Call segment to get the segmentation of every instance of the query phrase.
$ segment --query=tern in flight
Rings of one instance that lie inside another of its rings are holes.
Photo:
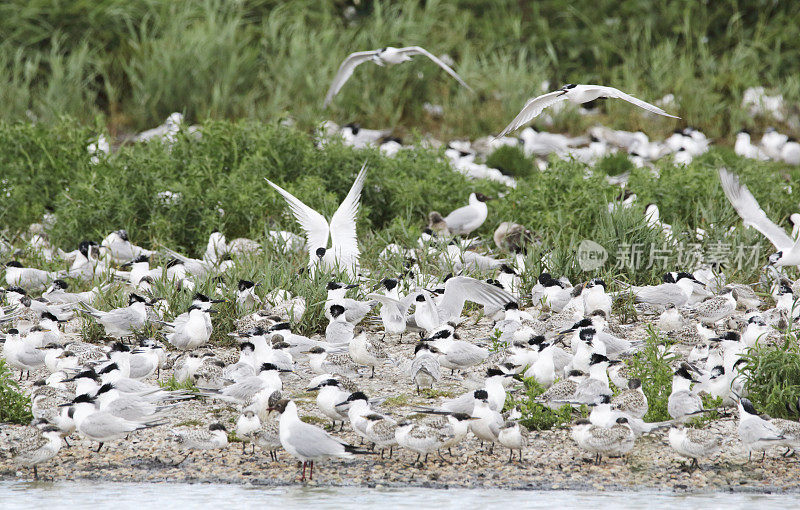
[[[420,46],[411,46],[402,48],[387,47],[376,50],[357,52],[351,54],[342,62],[325,98],[324,107],[328,106],[333,98],[352,75],[356,67],[364,62],[371,61],[380,66],[393,65],[408,61],[415,55],[424,55],[440,67],[467,89],[472,90],[455,71],[441,60]]]
[[[521,111],[513,120],[496,138],[499,138],[523,126],[541,114],[543,110],[561,101],[567,100],[575,104],[581,104],[601,98],[615,98],[624,100],[641,108],[656,114],[673,118],[680,118],[667,113],[656,106],[641,100],[612,87],[593,85],[582,85],[568,84],[560,89],[528,100]]]

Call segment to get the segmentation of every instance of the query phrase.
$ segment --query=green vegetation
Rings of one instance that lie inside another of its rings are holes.
[[[510,175],[516,178],[526,178],[532,175],[535,170],[533,160],[525,156],[524,152],[518,146],[502,146],[491,153],[486,159],[486,163],[489,167],[499,169],[504,175]]]
[[[162,380],[158,381],[159,386],[165,389],[172,391],[176,391],[180,390],[189,391],[193,393],[199,393],[200,390],[192,382],[188,381],[181,382],[176,380],[174,375],[166,380]]]
[[[785,332],[782,345],[761,346],[750,349],[744,357],[745,363],[741,368],[743,374],[746,378],[746,388],[748,392],[748,397],[759,412],[775,417],[797,419],[799,411],[797,405],[800,394],[800,350],[796,336],[791,332]]]
[[[313,136],[278,124],[251,122],[210,122],[202,128],[201,139],[180,135],[172,148],[158,143],[125,146],[92,166],[85,146],[93,135],[88,128],[76,128],[74,120],[63,119],[53,124],[0,123],[0,165],[4,170],[2,185],[9,207],[0,207],[1,235],[19,247],[28,224],[50,211],[56,219],[49,235],[52,244],[68,251],[85,239],[101,240],[111,230],[125,227],[136,244],[157,249],[164,245],[192,256],[202,256],[210,232],[218,228],[227,238],[248,237],[263,243],[263,252],[242,257],[226,277],[228,302],[218,305],[213,342],[229,342],[235,319],[235,283],[241,278],[262,282],[256,291],[261,296],[278,287],[305,298],[308,311],[295,327],[305,334],[323,330],[324,274],[317,275],[317,281],[296,277],[307,265],[306,254],[285,255],[267,241],[267,229],[299,231],[282,198],[263,181],[268,177],[328,215],[335,210],[364,161],[370,166],[358,222],[363,265],[377,278],[401,273],[403,257],[378,258],[386,243],[415,246],[429,210],[450,211],[475,190],[498,198],[489,203],[489,217],[477,234],[488,240],[500,221],[513,221],[533,228],[543,244],[529,249],[527,271],[522,275],[526,292],[543,269],[578,281],[601,275],[616,290],[615,279],[640,284],[659,282],[664,272],[685,266],[685,253],[668,245],[662,233],[649,227],[643,217],[644,203],[658,203],[663,220],[671,224],[683,249],[697,242],[701,252],[712,253],[722,244],[728,247],[730,263],[724,268],[729,281],[756,281],[772,247],[756,230],[744,228],[719,187],[716,169],[724,164],[739,174],[772,218],[784,223],[798,202],[797,187],[787,187],[785,179],[800,181],[800,170],[773,163],[740,159],[724,148],[717,148],[684,167],[666,161],[657,164],[658,178],[647,169],[632,169],[629,189],[640,197],[634,207],[609,214],[606,204],[620,192],[597,171],[588,177],[585,163],[552,159],[547,171],[534,170],[513,189],[485,181],[468,181],[451,169],[441,152],[418,145],[391,158],[382,157],[376,149],[353,149],[333,140],[318,149]],[[606,248],[609,259],[602,268],[587,274],[576,263],[576,245],[589,238]],[[171,304],[166,321],[185,310],[193,294],[158,280],[154,293]],[[101,294],[96,307],[106,309],[126,304],[126,296],[114,285]],[[28,265],[65,270],[63,263],[44,263],[42,257],[28,248],[19,259]],[[196,282],[197,290],[216,297],[217,282],[209,277]],[[83,322],[87,339],[100,341],[103,331],[89,319]],[[423,271],[439,272],[437,258],[418,252]],[[624,263],[632,246],[643,247],[636,266]],[[70,280],[73,290],[84,290],[107,283],[99,280],[89,283]],[[179,194],[177,200],[166,202],[157,195],[164,190]],[[664,260],[650,259],[650,248],[667,251]],[[745,256],[757,255],[739,265],[737,247],[746,247]],[[709,233],[699,243],[691,233],[699,226]],[[625,321],[634,317],[630,303],[621,303]],[[485,278],[495,274],[476,273]]]
[[[522,415],[520,423],[529,429],[536,430],[544,430],[570,423],[573,419],[572,415],[573,407],[566,405],[555,411],[534,401],[539,396],[546,390],[533,378],[523,379],[525,387],[524,393],[521,398],[516,398],[512,395],[508,395],[504,409],[518,408]]]
[[[28,424],[32,419],[30,398],[19,391],[19,387],[12,371],[6,364],[5,360],[0,359],[0,422],[23,424]]]
[[[740,106],[744,89],[765,84],[796,103],[800,97],[800,80],[795,72],[800,62],[800,5],[794,2],[674,2],[664,3],[579,0],[568,5],[552,0],[536,2],[455,0],[350,2],[337,0],[281,2],[274,0],[175,2],[164,0],[114,0],[59,2],[44,0],[10,0],[0,5],[0,96],[4,104],[0,118],[51,121],[66,113],[89,125],[106,124],[113,134],[157,125],[173,111],[182,111],[192,120],[231,118],[276,119],[290,114],[304,130],[328,115],[341,122],[359,121],[372,127],[412,126],[446,137],[496,134],[547,79],[551,88],[567,83],[601,83],[615,86],[652,101],[674,93],[677,104],[670,110],[715,138],[729,136],[741,127],[761,127],[772,121],[753,117]],[[343,58],[353,51],[418,44],[454,59],[455,69],[477,92],[469,93],[423,57],[389,70],[369,64],[361,66],[326,112],[321,107],[325,92]],[[672,120],[647,118],[629,106],[611,100],[603,105],[605,124],[665,134],[675,127]],[[585,121],[569,109],[555,117],[556,128],[578,129]],[[424,101],[444,106],[443,118],[433,117],[422,108]]]
[[[642,382],[642,389],[648,401],[649,411],[643,418],[647,422],[665,421],[670,419],[667,409],[668,398],[671,392],[673,372],[671,364],[679,358],[668,352],[667,338],[648,327],[648,338],[645,340],[645,344],[628,362],[632,378],[639,378]]]

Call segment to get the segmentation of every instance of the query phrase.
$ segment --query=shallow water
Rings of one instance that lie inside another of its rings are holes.
[[[207,507],[244,509],[253,508],[309,509],[318,510],[347,508],[351,510],[370,509],[380,505],[390,508],[481,508],[490,505],[512,505],[516,508],[582,508],[643,508],[656,510],[681,508],[726,509],[783,509],[791,507],[796,501],[796,494],[746,494],[740,493],[680,494],[661,492],[522,491],[516,490],[449,489],[445,490],[417,488],[396,489],[282,487],[278,488],[254,487],[234,485],[200,484],[77,482],[13,482],[0,482],[0,508],[7,510],[45,508],[49,510],[91,508],[113,508],[117,510],[137,510],[146,504],[158,503],[159,510]]]

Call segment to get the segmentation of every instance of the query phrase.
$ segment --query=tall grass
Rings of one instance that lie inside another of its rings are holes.
[[[174,2],[163,0],[114,0],[63,2],[10,0],[0,6],[0,95],[7,99],[0,118],[21,119],[32,113],[44,121],[65,113],[92,124],[98,111],[103,113],[112,133],[150,127],[174,110],[187,113],[192,120],[248,117],[264,120],[291,114],[303,129],[310,128],[323,116],[375,126],[390,126],[405,134],[416,128],[446,138],[483,135],[500,130],[530,95],[537,93],[546,79],[552,87],[569,82],[602,83],[617,86],[652,101],[673,92],[678,102],[674,112],[715,138],[729,136],[743,126],[758,128],[776,121],[751,117],[741,106],[742,93],[747,87],[763,85],[796,104],[800,97],[800,78],[792,71],[800,65],[800,5],[792,2],[673,2],[655,5],[637,0],[558,2],[408,0],[358,3],[352,14],[347,3],[333,0],[284,2],[269,0]],[[471,95],[425,58],[387,70],[367,63],[359,68],[326,113],[320,109],[323,96],[341,60],[352,51],[415,44],[454,58],[456,69],[477,91]],[[602,107],[604,124],[663,135],[676,126],[673,121],[647,116],[620,102],[609,101]],[[556,117],[556,128],[575,130],[585,121],[569,113]],[[444,105],[444,118],[432,118],[421,108],[425,101]]]

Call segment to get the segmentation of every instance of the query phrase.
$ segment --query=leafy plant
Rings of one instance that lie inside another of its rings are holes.
[[[522,418],[519,422],[529,429],[540,430],[546,430],[563,425],[572,421],[573,408],[568,405],[562,407],[555,411],[539,403],[535,402],[535,398],[541,395],[546,390],[533,378],[522,379],[525,386],[524,394],[520,398],[516,398],[511,395],[506,399],[505,409],[518,408],[522,414]]]
[[[648,325],[647,332],[648,336],[645,340],[645,345],[630,358],[627,362],[631,372],[631,377],[640,379],[642,383],[642,389],[648,401],[649,410],[643,419],[648,422],[664,421],[670,419],[667,409],[668,400],[671,390],[673,371],[671,364],[677,360],[677,356],[670,353],[668,349],[668,339]]]
[[[492,152],[486,159],[486,165],[499,170],[504,174],[519,178],[525,178],[530,177],[535,170],[534,163],[532,160],[525,156],[524,152],[517,146],[502,146]]]
[[[172,391],[176,391],[180,390],[189,391],[193,393],[199,393],[200,391],[196,385],[190,381],[177,381],[174,375],[168,379],[158,381],[159,386],[168,390]]]
[[[30,398],[21,392],[18,384],[11,369],[6,364],[5,360],[0,359],[0,422],[26,424],[30,422],[32,418],[30,407],[31,405]]]
[[[798,415],[797,403],[800,396],[800,350],[797,339],[793,333],[785,332],[783,338],[783,345],[757,346],[749,349],[743,357],[744,363],[740,368],[742,374],[745,379],[745,387],[748,392],[748,397],[759,411],[774,417],[796,419]]]

